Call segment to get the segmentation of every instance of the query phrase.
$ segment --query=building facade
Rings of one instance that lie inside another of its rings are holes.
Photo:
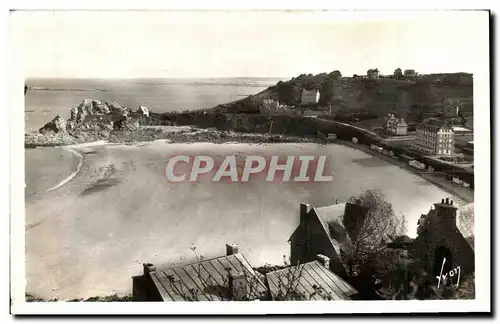
[[[394,114],[389,114],[385,121],[384,128],[386,132],[392,135],[399,136],[406,136],[407,134],[407,130],[408,126],[404,120],[403,118],[396,118]]]
[[[304,105],[314,105],[318,104],[320,96],[320,94],[319,90],[305,90],[305,88],[302,92],[301,100],[301,104]]]
[[[432,155],[454,155],[454,133],[452,128],[444,121],[436,119],[431,119],[423,123],[418,124],[416,128],[415,141],[413,145],[413,148],[425,154]]]

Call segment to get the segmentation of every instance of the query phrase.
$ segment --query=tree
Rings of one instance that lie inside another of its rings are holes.
[[[341,72],[339,70],[335,70],[328,74],[328,77],[335,80],[338,79],[340,79],[342,76]]]
[[[398,69],[395,69],[393,74],[396,79],[400,79],[404,76],[403,75],[401,68],[396,68]]]
[[[392,237],[397,237],[406,233],[406,222],[404,217],[396,217],[391,203],[387,202],[383,193],[379,190],[368,190],[359,197],[351,197],[347,200],[352,203],[359,199],[362,206],[367,207],[368,211],[366,216],[359,226],[358,234],[354,237],[351,237],[351,251],[346,256],[344,261],[348,268],[348,275],[355,276],[359,273],[362,265],[372,258],[386,249],[386,242]]]

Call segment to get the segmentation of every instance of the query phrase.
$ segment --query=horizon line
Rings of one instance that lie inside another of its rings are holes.
[[[179,77],[163,77],[159,76],[155,77],[151,76],[151,77],[142,76],[134,77],[107,77],[103,76],[81,77],[59,76],[55,77],[47,76],[37,76],[25,77],[25,80],[34,79],[101,79],[105,80],[132,79],[291,79],[299,76],[304,74],[307,75],[311,74],[313,76],[325,73],[325,74],[329,74],[326,72],[312,74],[314,73],[303,73],[293,76],[219,76],[215,77],[203,76]],[[417,70],[418,75],[424,75],[447,74],[467,74],[474,75],[470,72],[461,71],[453,72],[440,72],[420,73],[419,74]],[[380,73],[381,76],[390,76],[394,74],[386,74]],[[342,77],[353,77],[354,74],[350,75],[342,75]],[[355,75],[362,76],[366,74],[357,74]]]

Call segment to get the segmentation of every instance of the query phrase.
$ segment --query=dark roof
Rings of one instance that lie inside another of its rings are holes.
[[[226,300],[229,293],[229,271],[244,272],[247,283],[247,299],[252,300],[257,299],[265,294],[267,290],[263,282],[250,265],[246,259],[242,254],[233,254],[235,255],[225,256],[167,269],[160,269],[150,272],[151,277],[164,301],[182,301],[191,300],[192,296],[197,296],[193,299],[203,301],[217,301]]]
[[[266,274],[267,279],[271,295],[274,300],[283,298],[288,299],[285,295],[291,291],[295,291],[302,295],[304,299],[319,300],[343,300],[350,299],[351,295],[358,294],[356,290],[341,278],[323,266],[317,261],[313,261],[308,263],[271,272]]]
[[[433,118],[432,118],[423,123],[429,126],[434,126],[432,127],[440,128],[444,126],[451,127],[444,121],[439,119]]]

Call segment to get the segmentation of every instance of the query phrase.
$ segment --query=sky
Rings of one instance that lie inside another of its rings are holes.
[[[420,73],[461,72],[474,73],[479,67],[479,51],[484,50],[484,38],[488,38],[488,12],[433,12],[421,13],[355,12],[233,11],[204,12],[139,11],[15,11],[11,13],[11,37],[16,54],[26,78],[151,78],[290,77],[305,73],[319,73],[340,70],[343,75],[364,74],[368,68],[377,68],[384,74],[392,74],[395,68],[414,69]]]

